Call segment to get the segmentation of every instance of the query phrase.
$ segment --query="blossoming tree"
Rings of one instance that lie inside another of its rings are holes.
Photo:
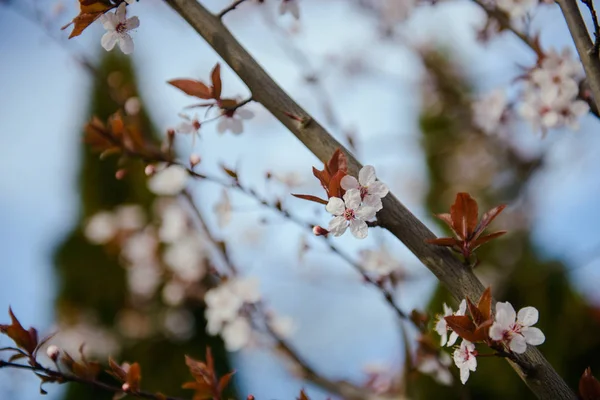
[[[159,291],[164,304],[175,307],[190,300],[200,303],[208,334],[221,337],[227,350],[234,353],[254,344],[274,348],[301,378],[343,399],[379,399],[423,396],[412,375],[428,376],[461,395],[483,363],[506,360],[536,398],[559,399],[599,398],[600,384],[587,368],[575,388],[572,379],[565,380],[536,347],[555,339],[535,325],[550,317],[531,305],[513,302],[527,296],[508,296],[516,262],[507,249],[498,257],[489,252],[504,239],[529,256],[531,246],[519,210],[511,212],[503,224],[507,229],[489,232],[488,228],[506,216],[504,200],[515,209],[517,196],[508,196],[511,189],[521,193],[532,169],[538,166],[518,152],[518,142],[510,135],[520,117],[542,136],[558,128],[577,129],[583,115],[597,115],[600,96],[600,31],[593,2],[583,1],[592,16],[593,30],[589,33],[575,0],[558,0],[580,59],[568,50],[544,49],[537,35],[529,33],[528,16],[540,5],[535,1],[473,1],[487,16],[479,34],[483,41],[508,30],[533,52],[535,63],[523,69],[516,86],[477,97],[469,93],[462,78],[444,56],[428,47],[415,44],[412,49],[422,62],[427,75],[426,104],[420,119],[426,153],[440,145],[457,153],[432,151],[430,167],[434,179],[430,197],[432,209],[451,231],[450,237],[437,237],[396,198],[371,165],[363,165],[334,136],[284,92],[230,32],[225,24],[227,17],[254,2],[237,0],[213,14],[197,0],[165,0],[218,54],[252,92],[248,99],[224,97],[221,62],[216,63],[207,79],[165,77],[169,85],[198,102],[189,107],[206,109],[205,116],[182,114],[180,123],[166,132],[163,140],[154,140],[134,112],[139,106],[130,98],[108,116],[96,115],[85,126],[85,141],[101,158],[118,157],[115,179],[123,181],[131,174],[145,172],[148,190],[157,196],[149,220],[143,221],[134,205],[96,213],[87,220],[83,231],[88,241],[116,253],[127,266],[128,292],[152,298]],[[369,367],[365,383],[327,377],[308,362],[290,340],[297,326],[291,318],[275,311],[261,293],[259,280],[242,273],[227,240],[220,239],[210,226],[190,187],[200,181],[211,182],[224,189],[215,210],[220,227],[232,222],[229,192],[240,192],[311,233],[358,272],[366,284],[376,290],[404,327],[405,364],[402,379],[390,379],[390,371]],[[244,132],[244,122],[255,116],[247,107],[256,102],[278,120],[323,163],[323,169],[311,168],[325,195],[293,193],[296,198],[317,204],[332,217],[317,221],[289,209],[284,200],[269,197],[246,185],[238,169],[220,165],[221,175],[208,174],[194,146],[204,124],[218,118],[217,132],[239,135]],[[49,338],[40,340],[34,328],[26,330],[10,310],[11,323],[0,327],[15,343],[4,350],[11,354],[0,366],[33,370],[44,383],[76,382],[120,396],[160,399],[175,399],[141,384],[143,364],[120,363],[110,358],[104,370],[114,378],[110,383],[100,376],[102,367],[82,354],[77,358]],[[404,244],[459,303],[457,311],[434,296],[434,305],[444,313],[434,318],[417,311],[406,313],[397,303],[396,290],[405,277],[387,248],[363,251],[358,261],[335,242],[349,231],[354,240],[366,239],[373,230],[385,230]],[[132,31],[144,28],[133,12],[149,0],[79,0],[80,10],[72,22],[71,38],[76,38],[97,20],[106,30],[100,40],[103,49],[131,54],[134,50]],[[201,362],[187,355],[184,361],[195,381],[185,383],[182,388],[194,391],[194,399],[223,399],[233,373],[217,372],[212,350],[208,347]],[[382,14],[388,28],[409,16],[416,8],[437,6],[409,1],[359,1],[355,6]],[[302,0],[278,0],[278,13],[301,19]],[[193,137],[190,158],[181,159],[175,150],[183,137]],[[497,279],[474,272],[495,270],[488,260],[500,267]],[[168,325],[179,331],[186,319],[176,315]],[[43,348],[51,365],[37,358]],[[501,181],[496,176],[506,171],[514,174]],[[489,204],[488,212],[479,213],[479,204]],[[571,288],[562,284],[559,293],[570,293]],[[131,329],[140,329],[141,321],[132,321]],[[305,400],[310,396],[302,389],[298,397]],[[494,393],[475,389],[490,399]],[[588,348],[600,349],[597,338]],[[534,255],[532,265],[541,265]],[[574,310],[586,309],[579,303]]]

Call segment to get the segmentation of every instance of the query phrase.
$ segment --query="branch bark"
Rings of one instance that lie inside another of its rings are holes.
[[[567,23],[586,73],[587,78],[593,97],[592,101],[596,104],[596,109],[600,109],[600,59],[598,55],[595,51],[595,46],[591,39],[584,21],[581,14],[576,0],[557,0]]]
[[[261,104],[299,139],[321,161],[325,162],[338,147],[346,153],[348,160],[349,173],[356,175],[362,166],[355,157],[351,154],[285,92],[241,45],[221,22],[219,18],[210,13],[206,8],[195,0],[165,0],[194,30],[202,36],[245,83],[252,93],[253,99]],[[393,194],[389,193],[383,200],[383,208],[378,215],[380,225],[402,241],[457,299],[469,298],[477,300],[485,289],[471,269],[466,267],[446,249],[426,244],[424,240],[436,238],[434,234],[405,207]],[[536,348],[530,347],[525,353],[516,357],[516,362],[508,361],[537,397],[543,399],[576,399],[575,394]]]

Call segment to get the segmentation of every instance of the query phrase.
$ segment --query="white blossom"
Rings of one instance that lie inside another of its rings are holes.
[[[512,305],[508,302],[498,302],[496,305],[496,314],[494,323],[490,328],[489,335],[492,340],[501,341],[510,348],[512,352],[520,354],[525,352],[528,344],[536,346],[545,342],[545,336],[541,330],[531,326],[537,323],[539,317],[539,313],[537,309],[533,307],[523,307],[517,314]]]
[[[164,316],[164,327],[168,334],[179,340],[187,340],[193,335],[195,322],[193,314],[189,311],[185,309],[169,309]]]
[[[60,353],[60,349],[55,345],[51,345],[47,347],[46,352],[47,356],[52,360],[55,361],[57,360]]]
[[[279,15],[283,15],[287,13],[291,14],[297,21],[300,17],[300,12],[298,4],[298,0],[281,0],[279,7]]]
[[[379,276],[386,276],[398,271],[402,271],[402,266],[400,262],[394,258],[385,246],[382,246],[375,250],[363,250],[360,252],[361,258],[361,264],[366,272],[370,272]]]
[[[175,129],[177,132],[185,134],[198,134],[201,127],[201,123],[197,115],[191,118],[189,116],[181,114],[180,116],[186,121],[181,122]]]
[[[474,116],[474,121],[485,133],[490,134],[497,132],[498,129],[501,124],[507,103],[506,95],[503,90],[498,89],[491,92],[474,103],[472,107]]]
[[[445,352],[441,352],[439,357],[432,355],[428,355],[420,359],[417,368],[421,373],[432,376],[438,383],[446,386],[450,386],[454,380],[448,368],[452,361],[449,355]]]
[[[205,313],[207,321],[207,330],[209,334],[216,335],[221,331],[224,323],[232,321],[237,315],[244,302],[232,290],[230,285],[226,283],[219,286],[208,291],[205,296],[204,299],[207,306]]]
[[[149,263],[139,264],[130,266],[127,270],[127,281],[129,290],[132,294],[147,298],[152,297],[161,281],[162,274],[157,264],[153,262]]]
[[[239,278],[235,279],[228,284],[231,286],[233,293],[240,298],[243,302],[252,304],[257,302],[261,299],[261,295],[259,289],[260,281],[255,277],[249,277],[247,278]]]
[[[463,299],[459,305],[458,310],[454,313],[453,309],[445,304],[444,302],[443,306],[444,310],[444,315],[440,316],[435,326],[435,330],[441,337],[441,346],[453,346],[458,338],[458,334],[456,332],[452,331],[448,339],[448,331],[451,330],[446,321],[445,317],[454,315],[457,316],[464,316],[466,311],[466,300]]]
[[[155,235],[152,230],[148,229],[127,237],[121,249],[121,254],[130,264],[142,264],[154,262],[156,255],[156,251],[158,244]]]
[[[185,287],[179,282],[174,280],[170,280],[163,288],[162,293],[162,298],[164,303],[168,305],[173,307],[181,305],[181,304],[185,298]]]
[[[155,173],[148,181],[148,187],[150,191],[158,195],[162,195],[166,196],[171,195],[175,195],[182,191],[185,188],[189,175],[186,169],[178,165],[172,165]]]
[[[520,19],[524,17],[532,10],[538,5],[538,0],[496,0],[496,4],[498,8],[508,13],[511,19],[515,20]]]
[[[232,112],[230,111],[224,112],[217,126],[218,133],[222,134],[228,131],[230,131],[235,134],[241,134],[243,131],[243,120],[247,120],[251,119],[254,115],[251,111],[243,108],[239,108]]]
[[[376,208],[366,205],[361,205],[361,195],[359,189],[350,189],[344,195],[342,199],[335,197],[330,198],[326,208],[328,212],[334,215],[334,218],[330,221],[328,229],[334,236],[341,236],[349,226],[351,233],[357,238],[362,239],[368,236],[368,227],[365,221],[375,217],[376,212]]]
[[[191,234],[167,246],[163,255],[165,263],[183,280],[192,282],[197,281],[205,275],[206,271],[204,263],[206,254],[201,239],[196,235]]]
[[[118,232],[118,222],[113,214],[107,211],[101,211],[92,216],[87,222],[84,228],[84,235],[92,244],[104,244],[110,241]]]
[[[171,202],[160,210],[161,216],[160,214],[161,224],[158,233],[160,240],[165,243],[174,243],[185,235],[188,231],[188,217],[184,209],[176,202]]]
[[[115,213],[116,219],[118,223],[120,229],[127,230],[136,230],[140,229],[144,226],[146,219],[145,214],[143,209],[140,205],[134,204],[127,205],[121,205],[116,208]]]
[[[243,317],[238,317],[225,325],[222,332],[222,336],[225,343],[225,346],[228,351],[237,351],[247,346],[251,341],[252,329],[247,319]]]
[[[103,36],[101,40],[101,45],[108,51],[112,50],[117,42],[123,54],[131,54],[134,49],[134,44],[132,39],[128,32],[138,27],[140,23],[138,17],[135,16],[127,19],[126,16],[126,4],[121,2],[114,14],[110,12],[103,14],[99,19],[103,25],[107,32]]]
[[[383,208],[381,199],[387,195],[389,191],[386,185],[377,180],[374,166],[366,165],[359,172],[358,180],[354,177],[347,175],[343,177],[340,183],[342,188],[345,190],[356,189],[360,191],[360,196],[365,205],[372,206],[377,212]]]
[[[455,349],[453,356],[455,364],[459,368],[460,372],[460,378],[462,383],[465,384],[469,377],[470,373],[476,371],[477,363],[477,352],[474,344],[466,340],[463,340],[459,348]]]

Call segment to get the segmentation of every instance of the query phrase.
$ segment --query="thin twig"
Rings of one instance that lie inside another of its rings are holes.
[[[258,63],[241,45],[217,17],[213,15],[197,0],[164,0],[199,33],[248,86],[255,100],[259,102],[283,124],[310,150],[323,162],[327,161],[337,148],[342,149],[348,158],[348,169],[350,174],[357,174],[362,166],[355,157],[342,146],[335,138],[301,107],[274,81]],[[401,203],[390,192],[383,200],[383,208],[379,214],[380,224],[403,242],[457,299],[472,298],[479,298],[485,289],[471,269],[466,268],[446,249],[427,244],[426,240],[435,238],[434,234]],[[575,394],[536,348],[530,346],[526,352],[518,358],[518,363],[510,363],[535,395],[544,399],[576,399]],[[527,374],[534,366],[536,374]],[[600,79],[597,90],[600,94]]]
[[[28,370],[39,374],[40,373],[57,380],[57,382],[74,382],[97,388],[108,392],[119,393],[124,393],[121,387],[114,386],[95,380],[86,379],[75,375],[67,374],[44,367],[37,363],[33,366],[0,360],[0,368],[10,368]],[[186,399],[161,395],[143,391],[127,391],[126,393],[131,396],[141,398],[157,400],[184,400]]]
[[[600,51],[600,26],[597,15],[594,5],[593,0],[581,0],[588,8],[590,12],[592,18],[594,29],[594,35],[595,39],[594,41],[594,45],[590,53],[593,55],[598,56]]]
[[[217,16],[220,20],[221,19],[229,12],[235,9],[237,9],[235,8],[246,1],[247,0],[235,0],[231,5],[227,7],[217,14]]]

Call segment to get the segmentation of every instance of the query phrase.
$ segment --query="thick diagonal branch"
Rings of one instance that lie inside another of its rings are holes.
[[[576,0],[557,0],[564,16],[585,70],[594,101],[597,109],[600,109],[600,59],[598,54],[595,50],[596,48],[590,37],[589,33],[581,14]]]
[[[284,91],[240,44],[218,18],[211,13],[195,0],[164,0],[202,36],[245,83],[252,93],[253,99],[261,104],[284,125],[316,156],[323,162],[329,159],[337,147],[343,149],[348,157],[349,173],[356,175],[362,165],[354,157]],[[467,298],[478,299],[485,288],[471,270],[467,268],[446,249],[426,244],[425,240],[436,236],[390,193],[383,200],[383,207],[378,216],[381,226],[387,229],[405,244],[457,299]],[[576,396],[537,349],[530,347],[526,353],[517,357],[517,363],[510,362],[517,372],[539,399],[576,399]]]

